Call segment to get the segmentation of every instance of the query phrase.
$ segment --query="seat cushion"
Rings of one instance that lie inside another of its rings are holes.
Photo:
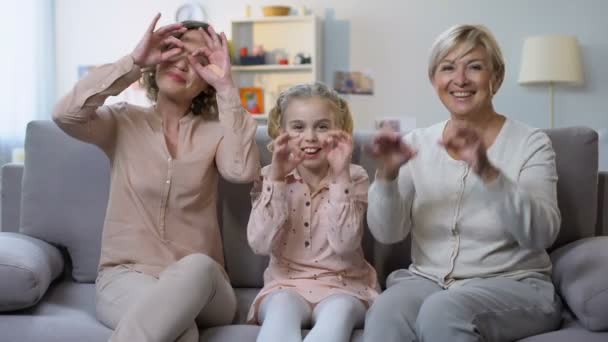
[[[260,288],[236,288],[235,292],[237,299],[237,314],[234,321],[237,324],[245,324],[246,322],[248,312],[251,305],[254,299],[260,290]]]
[[[526,338],[518,341],[519,342],[574,342],[572,341],[581,342],[604,342],[608,341],[608,332],[591,332],[581,325],[580,322],[572,321],[567,323],[559,330]]]
[[[225,326],[207,329],[201,332],[200,342],[227,342],[231,341],[248,342],[255,342],[260,329],[260,327],[255,325],[233,325],[229,326]],[[350,342],[363,342],[363,330],[359,329],[353,332]],[[302,337],[307,336],[308,330],[304,330],[302,333]]]
[[[51,286],[44,297],[37,306],[21,311],[0,315],[0,340],[5,341],[36,342],[40,341],[55,342],[82,341],[93,342],[107,342],[110,336],[111,330],[99,323],[95,316],[95,285],[76,283],[69,280],[64,280]]]

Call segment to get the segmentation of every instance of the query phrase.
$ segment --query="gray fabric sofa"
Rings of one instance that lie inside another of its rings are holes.
[[[27,129],[25,166],[10,164],[3,166],[1,176],[0,288],[0,342],[57,341],[106,341],[112,332],[96,320],[94,286],[100,249],[101,228],[108,194],[109,164],[102,151],[68,137],[51,122],[37,121],[29,124]],[[551,252],[555,267],[554,281],[569,308],[565,313],[561,330],[524,339],[528,342],[561,341],[608,341],[608,237],[598,237],[606,233],[604,175],[597,172],[597,133],[585,127],[547,130],[557,154],[559,204],[562,214],[562,230]],[[201,341],[255,341],[259,327],[243,324],[249,305],[262,285],[262,273],[267,263],[267,258],[254,255],[248,246],[245,231],[250,208],[248,184],[236,185],[221,181],[218,210],[223,237],[226,268],[238,296],[239,308],[234,325],[207,329],[201,332]],[[409,241],[389,246],[376,243],[367,230],[363,241],[366,257],[377,270],[381,284],[391,271],[409,265]],[[370,133],[358,132],[355,137],[356,146],[353,159],[367,169],[372,178],[374,173],[374,163],[360,151],[370,138]],[[270,163],[270,155],[265,147],[269,141],[264,126],[258,129],[257,141],[261,151],[263,165]],[[362,330],[353,334],[353,341],[361,341]]]

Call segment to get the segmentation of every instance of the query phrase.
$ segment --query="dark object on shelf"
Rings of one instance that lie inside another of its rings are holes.
[[[310,54],[302,53],[298,53],[294,58],[294,64],[311,64],[312,62],[312,56],[311,58]]]
[[[240,64],[243,65],[259,65],[266,64],[265,61],[265,56],[263,55],[261,56],[241,56],[240,59]]]

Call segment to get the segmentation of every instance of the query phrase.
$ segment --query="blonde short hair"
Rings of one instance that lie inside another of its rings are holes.
[[[429,59],[428,72],[429,79],[432,81],[438,66],[445,57],[456,48],[463,48],[463,52],[461,56],[465,55],[474,49],[480,47],[484,48],[490,59],[493,76],[493,93],[497,92],[501,85],[505,74],[505,62],[500,48],[493,34],[485,27],[481,25],[457,25],[450,28],[439,35],[435,41],[432,47]]]
[[[296,99],[318,97],[327,100],[333,107],[334,118],[338,128],[343,130],[349,134],[353,134],[353,119],[348,104],[337,92],[320,82],[296,85],[282,92],[279,96],[274,107],[269,113],[268,124],[268,134],[274,140],[279,134],[285,112],[291,100]]]

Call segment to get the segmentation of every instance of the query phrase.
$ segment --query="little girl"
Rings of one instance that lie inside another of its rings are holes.
[[[268,133],[274,140],[271,146],[273,152],[272,163],[262,169],[262,179],[256,182],[252,191],[253,206],[248,226],[248,241],[255,253],[270,255],[270,261],[264,275],[265,286],[255,299],[249,313],[249,322],[263,324],[257,341],[302,341],[301,328],[313,326],[305,341],[349,341],[354,328],[362,324],[367,307],[377,295],[378,286],[376,272],[365,260],[361,246],[362,222],[367,205],[368,175],[362,167],[351,164],[353,121],[347,103],[323,83],[297,85],[282,93],[269,116]]]

